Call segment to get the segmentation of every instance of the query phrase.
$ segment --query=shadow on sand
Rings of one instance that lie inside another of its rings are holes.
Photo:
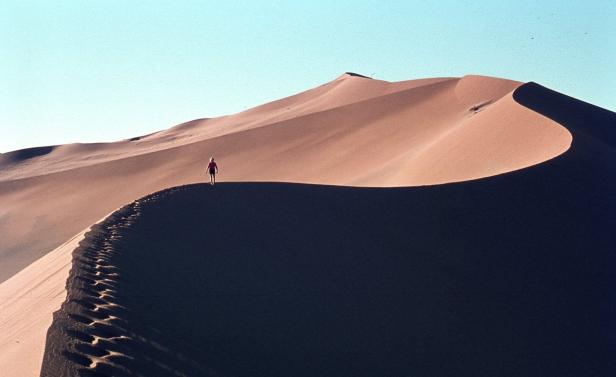
[[[532,109],[535,102],[549,103],[540,112],[564,124],[574,134],[572,149],[557,158],[526,169],[486,179],[431,187],[375,189],[268,183],[256,183],[184,186],[157,193],[128,205],[97,226],[88,235],[74,255],[74,264],[68,283],[68,296],[49,331],[42,375],[119,376],[185,375],[218,376],[610,376],[616,374],[616,298],[615,293],[616,155],[614,151],[614,113],[600,111],[534,84],[525,84],[514,98]],[[558,120],[564,108],[577,114]]]

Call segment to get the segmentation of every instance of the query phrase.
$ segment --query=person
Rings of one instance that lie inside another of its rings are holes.
[[[213,185],[215,184],[215,176],[218,172],[218,168],[216,163],[213,157],[211,157],[207,169],[209,173],[210,177],[210,184]]]

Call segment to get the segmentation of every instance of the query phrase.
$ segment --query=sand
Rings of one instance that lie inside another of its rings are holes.
[[[44,351],[45,337],[48,329],[52,322],[51,313],[57,310],[66,297],[66,281],[71,265],[73,251],[84,236],[83,231],[59,247],[34,262],[0,285],[0,343],[0,367],[3,376],[39,376]]]
[[[614,124],[614,114],[534,85],[476,76],[389,83],[346,74],[321,87],[228,117],[194,121],[138,139],[106,144],[69,145],[7,153],[0,156],[0,199],[2,278],[7,278],[110,211],[141,196],[166,187],[203,180],[205,159],[210,155],[218,156],[224,181],[279,181],[358,186],[405,186],[461,182],[457,184],[410,189],[409,193],[440,192],[440,187],[461,187],[459,213],[478,219],[486,214],[481,235],[498,234],[513,221],[513,230],[529,232],[529,228],[519,228],[526,220],[522,208],[532,210],[552,231],[543,236],[564,239],[557,248],[568,252],[567,266],[581,262],[576,258],[583,236],[592,239],[601,259],[606,248],[615,245],[605,237],[601,225],[613,223],[613,199],[609,195],[614,175],[613,136],[607,125]],[[50,333],[46,368],[84,368],[85,359],[103,352],[80,345],[81,354],[71,347],[73,358],[56,358],[62,343]],[[587,339],[576,333],[577,340],[603,340],[588,349],[603,353],[613,345],[591,330]],[[424,232],[451,232],[461,223],[439,220]],[[550,248],[539,234],[528,239],[537,243],[521,249],[539,252]],[[594,288],[586,279],[599,268],[591,264],[575,282]],[[41,282],[46,280],[33,269],[21,279]],[[77,304],[68,301],[58,316],[67,315]],[[14,276],[0,285],[10,296],[17,287],[3,286],[19,276]],[[589,224],[579,229],[568,219],[584,219]],[[550,216],[563,206],[568,208],[562,218]],[[208,364],[198,366],[210,371],[227,368]],[[480,195],[464,188],[483,184]],[[435,217],[430,207],[418,219]],[[40,307],[39,317],[51,314],[48,308]],[[447,208],[442,208],[441,219],[450,217]],[[18,334],[30,337],[38,328]],[[68,323],[57,322],[61,333]],[[598,283],[605,283],[606,276],[599,274]],[[529,361],[527,372],[538,367]],[[390,235],[376,232],[376,239]],[[403,215],[391,208],[394,217]],[[593,319],[603,314],[596,309]],[[572,273],[568,267],[558,273]],[[500,250],[499,242],[490,245]],[[505,222],[500,216],[514,218]],[[356,216],[370,216],[360,211]],[[464,215],[457,218],[464,225]],[[377,224],[384,219],[373,217]],[[551,357],[563,356],[555,351]],[[231,216],[244,216],[236,211]],[[590,323],[582,323],[587,331]],[[540,223],[530,222],[540,229]]]
[[[499,174],[542,162],[567,150],[571,142],[571,134],[562,126],[516,103],[510,94],[520,83],[507,80],[478,76],[416,80],[392,83],[345,74],[329,83],[296,95],[230,116],[191,122],[132,141],[102,144],[76,144],[5,153],[0,163],[0,257],[3,262],[0,268],[0,282],[9,277],[114,209],[151,192],[177,185],[204,181],[206,160],[212,155],[218,157],[222,181],[276,181],[361,186],[411,186],[461,181]]]
[[[610,234],[615,200],[611,198],[610,207],[596,208],[597,201],[581,195],[591,186],[564,186],[568,163],[491,179],[425,188],[359,188],[273,183],[225,183],[212,187],[206,184],[177,187],[146,197],[125,207],[92,232],[75,258],[68,287],[68,296],[49,331],[42,376],[71,375],[134,375],[241,376],[517,376],[612,376],[616,369],[612,356],[616,348],[608,330],[616,323],[613,316],[613,241]],[[603,187],[591,193],[607,195]]]

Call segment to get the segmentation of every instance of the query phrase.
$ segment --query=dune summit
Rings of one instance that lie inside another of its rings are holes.
[[[609,334],[614,325],[613,267],[615,242],[608,228],[615,224],[616,115],[534,84],[475,76],[390,83],[346,74],[326,85],[231,116],[188,122],[168,130],[116,143],[64,145],[0,156],[0,256],[5,279],[39,256],[44,256],[1,284],[0,316],[0,346],[3,356],[33,347],[17,342],[18,338],[41,345],[51,320],[49,308],[67,296],[48,333],[42,375],[126,375],[132,366],[149,371],[189,371],[195,375],[269,375],[298,374],[343,375],[340,371],[445,374],[480,371],[500,375],[506,365],[523,375],[580,375],[592,365],[592,375],[609,376],[616,370],[609,356],[616,348]],[[135,199],[167,187],[204,180],[205,159],[211,154],[219,158],[223,181],[281,181],[358,187],[234,183],[213,187],[218,196],[207,196],[209,187],[194,186],[172,189],[132,203]],[[225,304],[211,307],[213,317],[196,317],[204,307],[172,313],[182,319],[161,328],[161,321],[179,319],[161,316],[163,305],[152,305],[157,296],[167,299],[181,292]],[[18,371],[13,375],[38,375],[43,355],[33,352],[26,366],[12,358],[0,358],[2,370]],[[167,267],[164,279],[149,286],[160,296],[145,295],[140,301],[130,294],[160,266]],[[344,293],[310,320],[301,316],[310,295],[319,302],[333,293]],[[301,350],[311,357],[302,373],[272,357],[279,350],[294,361]],[[235,286],[232,270],[223,268],[228,252],[245,261]],[[227,236],[228,244],[193,229],[198,220]],[[268,198],[277,217],[253,212],[250,205]],[[38,324],[9,332],[4,328],[20,326],[12,319],[27,314]],[[293,347],[281,349],[286,329],[298,337]],[[223,331],[241,323],[256,324],[241,333]],[[219,205],[224,219],[205,211],[209,203]],[[131,203],[96,226],[90,224],[127,203]],[[205,257],[218,275],[199,270]],[[70,264],[72,268],[66,287],[58,283]],[[315,344],[326,345],[331,352],[325,359]],[[275,299],[306,297],[295,305]],[[348,354],[335,353],[339,345],[352,345]],[[49,254],[45,253],[75,235],[73,240]],[[371,342],[384,346],[375,353],[367,346]],[[328,286],[308,281],[321,275]],[[349,325],[338,327],[341,312]],[[449,183],[426,187],[391,187]],[[413,340],[423,340],[421,354]],[[249,355],[263,355],[261,365]],[[207,343],[195,340],[206,333]],[[380,323],[378,330],[363,327]]]

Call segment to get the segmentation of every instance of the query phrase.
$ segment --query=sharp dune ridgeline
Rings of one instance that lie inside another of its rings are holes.
[[[333,81],[299,94],[226,117],[192,121],[164,131],[115,143],[65,145],[12,152],[0,155],[0,276],[2,297],[35,297],[27,307],[16,300],[0,302],[15,316],[30,310],[39,322],[0,340],[0,355],[25,348],[14,340],[27,335],[32,343],[45,344],[44,352],[34,352],[28,366],[0,358],[5,368],[26,375],[127,376],[131,375],[294,376],[454,375],[611,376],[616,372],[614,277],[616,240],[611,232],[616,219],[616,114],[534,84],[479,76],[417,80],[390,83],[347,73]],[[213,187],[195,184],[204,180],[205,160],[213,154],[220,162],[223,183]],[[31,293],[44,288],[53,294],[54,301],[37,311],[34,304],[51,294]],[[0,335],[12,323],[0,315]],[[30,285],[15,293],[11,290],[30,279]],[[49,308],[64,301],[52,318]],[[121,206],[98,224],[90,225]],[[73,243],[61,245],[77,233]]]
[[[3,262],[0,272],[1,282],[110,212],[135,199],[165,188],[204,180],[206,159],[213,155],[222,163],[222,179],[226,181],[275,181],[358,186],[410,186],[460,181],[494,175],[536,164],[564,152],[570,146],[571,134],[560,125],[515,102],[511,93],[522,83],[481,76],[415,80],[393,83],[345,74],[335,80],[305,92],[227,117],[193,121],[133,141],[127,140],[114,143],[72,144],[5,153],[0,159],[0,256]]]

